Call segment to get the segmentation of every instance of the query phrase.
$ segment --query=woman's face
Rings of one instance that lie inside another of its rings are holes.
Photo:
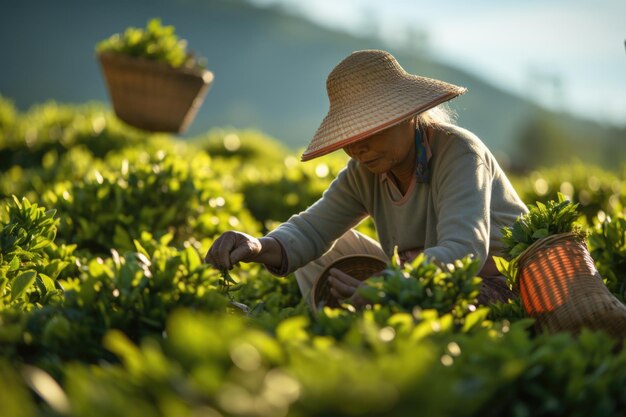
[[[343,149],[349,156],[365,166],[372,173],[379,174],[399,169],[407,164],[413,166],[415,159],[413,152],[414,141],[415,135],[415,123],[411,118],[357,142],[346,146]]]

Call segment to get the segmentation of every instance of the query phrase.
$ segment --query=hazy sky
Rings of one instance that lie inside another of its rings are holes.
[[[550,107],[580,114],[586,114],[597,120],[626,126],[626,0],[473,0],[447,0],[441,1],[399,0],[253,0],[260,4],[281,3],[323,25],[356,33],[380,34],[392,44],[402,44],[428,51],[440,60],[468,70],[498,85],[534,99]],[[417,42],[419,31],[427,33],[427,38]]]

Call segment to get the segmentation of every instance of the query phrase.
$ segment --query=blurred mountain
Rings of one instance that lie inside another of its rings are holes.
[[[214,127],[257,128],[275,137],[292,149],[304,147],[327,111],[328,105],[325,89],[325,77],[339,61],[354,50],[382,48],[391,51],[407,71],[469,87],[469,92],[450,103],[457,113],[459,124],[472,130],[495,151],[508,154],[514,162],[521,148],[520,158],[532,159],[533,149],[523,149],[525,141],[523,134],[541,134],[544,119],[550,121],[564,137],[586,137],[593,135],[604,143],[617,135],[623,136],[624,129],[610,129],[567,115],[549,113],[526,100],[500,89],[462,70],[434,62],[417,43],[414,48],[394,49],[375,38],[360,38],[322,28],[277,8],[260,8],[242,0],[54,0],[21,0],[5,3],[0,14],[1,57],[0,74],[0,94],[10,98],[23,110],[34,104],[50,100],[62,102],[81,103],[92,100],[108,101],[107,92],[93,51],[97,42],[130,26],[144,26],[151,17],[161,17],[164,24],[174,25],[180,37],[187,39],[190,50],[208,59],[208,68],[215,73],[215,82],[194,122],[184,137],[196,136]],[[530,123],[538,124],[536,129],[522,129]],[[619,161],[623,154],[610,154]]]

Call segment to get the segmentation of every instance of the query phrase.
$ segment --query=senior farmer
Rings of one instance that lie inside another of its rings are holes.
[[[506,290],[506,283],[495,267],[492,257],[501,252],[500,229],[513,223],[516,218],[527,210],[492,154],[474,134],[451,123],[450,117],[439,105],[465,92],[466,88],[407,73],[389,52],[375,50],[356,51],[339,63],[328,76],[327,85],[330,109],[301,158],[304,162],[343,148],[351,159],[318,201],[265,236],[258,238],[236,231],[226,232],[216,240],[206,255],[206,261],[220,268],[231,268],[237,261],[264,263],[272,273],[282,276],[294,272],[303,295],[310,302],[310,291],[320,272],[335,259],[350,254],[371,254],[389,260],[396,246],[402,260],[407,261],[422,252],[441,263],[448,263],[471,254],[481,261],[480,275],[483,279],[480,302],[488,303],[494,288]],[[337,269],[331,269],[329,280],[333,296],[360,304],[365,303],[355,292],[361,282]],[[376,241],[352,229],[367,216],[373,217],[378,236]]]

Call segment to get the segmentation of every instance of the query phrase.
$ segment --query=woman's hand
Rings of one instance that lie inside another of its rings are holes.
[[[412,249],[406,250],[400,253],[399,254],[400,261],[402,266],[405,263],[413,261],[417,256],[423,252],[423,248],[415,248],[417,249]]]
[[[242,232],[234,231],[227,231],[216,240],[208,251],[204,261],[219,269],[230,269],[239,262],[258,262],[270,266],[278,268],[282,265],[282,252],[281,247],[276,239],[269,237],[263,237],[259,239]]]
[[[336,268],[332,268],[329,272],[329,283],[331,286],[330,292],[337,300],[345,300],[356,307],[361,308],[371,303],[369,301],[357,293],[357,289],[365,283],[347,274]]]
[[[259,239],[244,233],[235,231],[228,231],[221,235],[213,244],[205,256],[205,261],[217,268],[222,269],[231,269],[237,263],[241,261],[246,262],[253,261],[260,253],[262,249],[262,245]]]

